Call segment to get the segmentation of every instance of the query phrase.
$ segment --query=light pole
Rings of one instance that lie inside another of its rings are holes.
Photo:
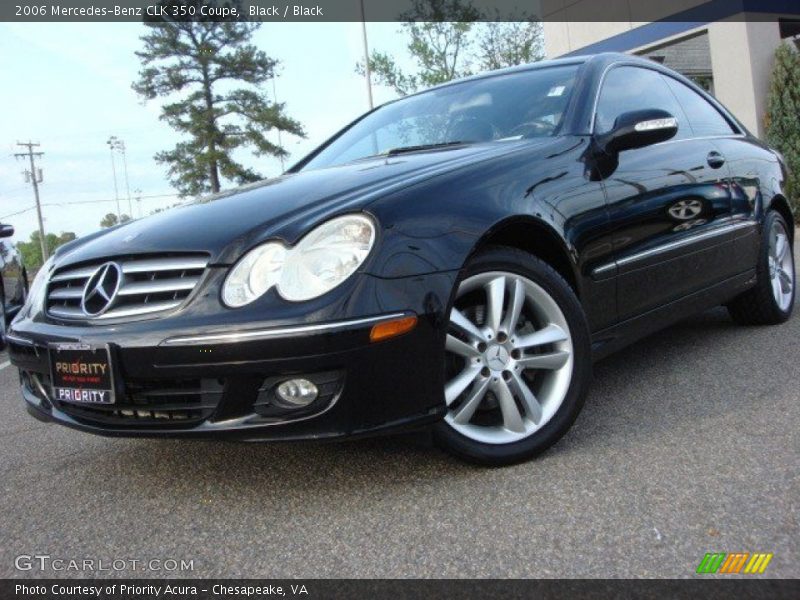
[[[115,197],[117,210],[118,222],[119,224],[121,221],[121,212],[118,189],[115,164],[114,153],[115,147],[117,140],[116,136],[112,136],[106,141],[109,147],[111,158],[113,179],[114,183]]]
[[[142,190],[138,188],[134,190],[134,194],[136,195],[136,198],[139,216],[140,218],[142,217],[141,200]]]
[[[366,23],[365,13],[364,0],[360,0],[363,45],[364,51],[365,76],[366,80],[367,90],[369,109],[372,110],[374,106],[373,101],[371,81],[371,73],[369,61],[369,51],[368,47]]]
[[[112,152],[112,165],[113,163],[113,151],[116,150],[122,155],[124,177],[126,189],[126,193],[129,206],[129,216],[133,218],[132,202],[129,184],[126,155],[126,149],[125,142],[115,136],[111,136],[108,142]],[[115,190],[116,188],[116,175],[115,177]],[[117,215],[119,216],[121,221],[121,215]]]

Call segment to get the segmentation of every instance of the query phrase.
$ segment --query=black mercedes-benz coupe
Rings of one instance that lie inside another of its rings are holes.
[[[39,273],[8,335],[11,360],[19,368],[25,405],[34,416],[89,432],[112,435],[225,436],[251,440],[339,438],[432,424],[435,441],[458,456],[488,464],[508,464],[540,453],[564,435],[580,411],[589,384],[592,362],[640,337],[703,309],[724,303],[737,323],[778,324],[789,318],[794,301],[793,220],[784,191],[786,172],[781,156],[754,137],[725,108],[687,79],[653,62],[624,55],[608,54],[538,63],[455,81],[384,105],[354,121],[281,176],[82,238],[61,248]]]

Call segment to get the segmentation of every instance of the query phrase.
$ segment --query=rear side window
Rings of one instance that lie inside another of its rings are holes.
[[[657,72],[649,69],[629,66],[613,67],[605,77],[598,102],[595,125],[595,133],[605,133],[613,129],[616,120],[621,114],[632,111],[647,109],[659,109],[667,111],[678,120],[678,132],[675,139],[690,137],[692,133],[684,112],[662,76]]]
[[[730,124],[715,107],[704,98],[686,85],[666,75],[664,78],[685,112],[695,136],[705,136],[728,135],[736,132]]]

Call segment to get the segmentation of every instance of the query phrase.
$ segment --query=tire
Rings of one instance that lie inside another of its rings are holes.
[[[455,290],[445,344],[445,397],[448,407],[446,417],[434,427],[434,442],[445,451],[472,462],[492,466],[504,466],[527,460],[546,450],[566,433],[581,410],[591,377],[591,351],[589,330],[583,310],[572,288],[553,268],[539,258],[514,248],[490,246],[470,260]]]
[[[728,311],[735,322],[745,325],[771,325],[785,322],[791,316],[795,298],[795,268],[791,240],[787,223],[777,211],[768,211],[763,222],[756,272],[756,285],[740,295],[727,305]]]

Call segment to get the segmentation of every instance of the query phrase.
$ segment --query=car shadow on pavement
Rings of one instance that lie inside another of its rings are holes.
[[[736,325],[723,307],[717,307],[650,335],[595,364],[592,387],[583,410],[572,429],[565,438],[548,452],[548,456],[577,453],[588,455],[604,447],[625,448],[649,439],[668,444],[669,439],[690,431],[700,434],[711,429],[722,420],[739,420],[762,401],[767,388],[773,393],[783,393],[777,386],[784,386],[786,394],[793,395],[795,382],[769,372],[792,364],[786,349],[775,337],[776,328],[795,328],[799,317],[793,316],[788,323],[772,327]],[[796,339],[790,332],[784,332],[779,339]],[[760,366],[756,369],[753,362],[756,356]],[[766,370],[762,362],[771,365]]]
[[[656,333],[596,364],[594,382],[582,414],[569,434],[539,459],[513,468],[534,469],[543,461],[576,460],[575,453],[588,460],[608,446],[619,448],[672,428],[696,427],[707,415],[736,410],[739,403],[751,402],[760,390],[745,377],[737,377],[748,364],[743,348],[756,352],[771,339],[765,328],[744,328],[736,326],[723,309],[714,309]],[[92,459],[93,467],[112,476],[123,471],[132,485],[139,479],[146,488],[159,479],[175,486],[198,489],[224,481],[227,488],[253,491],[267,486],[336,494],[360,484],[364,493],[381,493],[396,486],[420,485],[443,478],[467,479],[481,475],[484,470],[446,455],[433,446],[429,432],[420,432],[340,442],[304,442],[246,443],[221,441],[128,439],[110,441],[117,449],[101,443]],[[85,454],[75,460],[86,460]]]

